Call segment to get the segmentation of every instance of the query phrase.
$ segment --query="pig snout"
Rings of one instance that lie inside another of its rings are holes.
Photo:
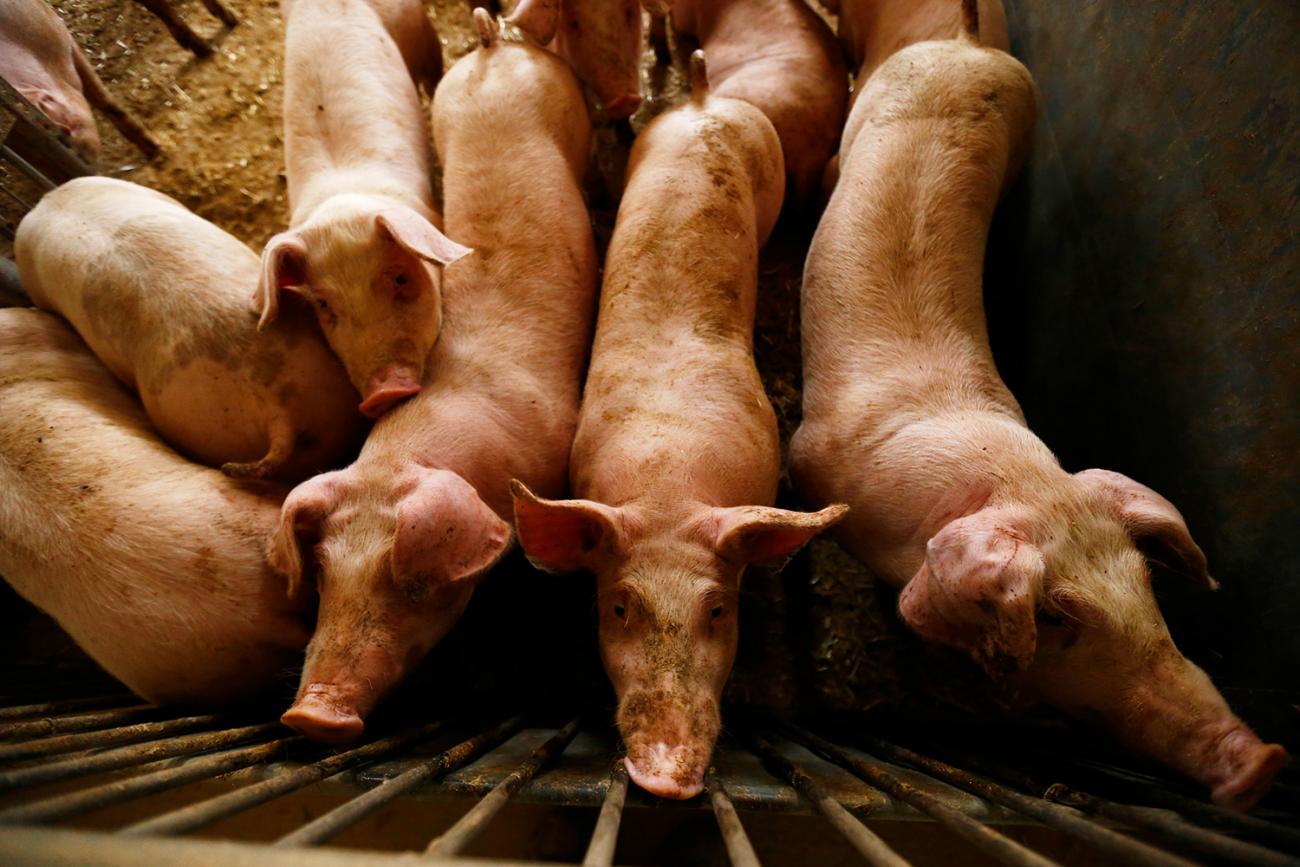
[[[1276,744],[1265,744],[1248,729],[1237,725],[1220,738],[1208,767],[1206,782],[1210,785],[1212,800],[1221,807],[1242,811],[1248,810],[1261,800],[1268,791],[1274,778],[1288,758],[1287,750]]]
[[[281,716],[281,723],[315,741],[328,744],[340,744],[352,741],[359,737],[364,729],[363,719],[355,710],[356,702],[338,690],[335,685],[326,683],[310,683],[301,690],[293,706]]]
[[[410,366],[390,366],[373,373],[368,377],[362,392],[363,400],[359,407],[360,412],[371,418],[378,418],[402,400],[415,394],[420,390],[420,372]]]
[[[634,693],[620,706],[619,725],[627,750],[625,765],[632,780],[643,789],[661,797],[680,800],[692,798],[703,791],[704,779],[720,727],[720,716],[715,702],[707,697],[697,700],[660,696],[655,693]]]
[[[642,744],[631,750],[624,760],[629,776],[641,788],[661,797],[682,800],[691,798],[702,792],[707,757],[701,761],[689,746],[673,746],[661,742],[650,744]]]

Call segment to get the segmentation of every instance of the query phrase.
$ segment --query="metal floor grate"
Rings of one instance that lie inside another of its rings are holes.
[[[178,716],[120,695],[0,703],[0,864],[388,864],[409,860],[409,855],[322,846],[387,805],[414,796],[473,799],[473,806],[446,828],[428,824],[427,863],[470,863],[461,854],[495,823],[508,803],[532,803],[599,808],[582,864],[613,864],[624,812],[653,806],[713,811],[728,858],[737,866],[761,863],[745,827],[768,813],[804,814],[825,823],[869,864],[901,865],[909,863],[872,829],[880,821],[933,820],[998,864],[1039,866],[1060,863],[1009,836],[1009,827],[1033,823],[1050,828],[1091,858],[1083,863],[1158,865],[1219,864],[1300,865],[1296,787],[1285,779],[1255,815],[1234,815],[1190,796],[1175,783],[1117,766],[1085,750],[1066,756],[1051,747],[1062,734],[910,730],[888,737],[812,730],[775,719],[740,714],[718,749],[705,796],[683,805],[666,805],[628,785],[611,724],[599,716],[577,716],[556,726],[524,716],[391,726],[353,746],[333,750],[311,744],[278,724],[206,714]],[[259,843],[179,838],[307,788],[335,795],[341,803],[274,839]],[[76,823],[94,812],[195,784],[208,784],[202,798],[118,825],[112,831],[76,829]]]

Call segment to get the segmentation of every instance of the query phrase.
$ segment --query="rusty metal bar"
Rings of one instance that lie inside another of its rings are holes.
[[[1148,867],[1195,867],[1192,862],[1106,828],[1070,809],[1054,803],[1025,795],[1001,784],[907,749],[864,735],[857,736],[870,752],[883,756],[892,761],[910,765],[936,778],[1027,816],[1085,842],[1126,863]]]
[[[751,731],[743,734],[742,738],[748,747],[769,764],[777,768],[782,776],[813,805],[869,864],[885,867],[907,867],[909,862],[897,854],[880,838],[832,797],[795,762],[782,754],[767,740],[757,733]],[[1041,859],[1033,864],[1037,867],[1056,867],[1052,861]]]
[[[135,699],[129,692],[116,694],[48,701],[38,703],[0,707],[0,720],[10,720],[30,716],[58,714],[80,709],[115,704]]]
[[[1059,783],[1048,788],[1044,797],[1090,813],[1133,826],[1147,828],[1169,836],[1180,846],[1209,857],[1265,867],[1300,867],[1300,859],[1274,851],[1252,843],[1235,839],[1193,824],[1164,809],[1125,804],[1094,796]]]
[[[531,780],[540,769],[565,749],[577,733],[582,717],[578,716],[571,720],[531,754],[526,760],[499,783],[481,800],[445,832],[433,840],[425,850],[425,855],[433,857],[451,857],[457,854],[477,836],[506,804],[513,793]]]
[[[760,863],[735,809],[721,782],[711,767],[705,781],[717,823],[732,867],[761,867]]]
[[[149,763],[166,758],[185,755],[193,755],[239,744],[283,728],[277,723],[265,723],[250,726],[165,739],[152,742],[0,773],[0,790],[36,785]]]
[[[628,777],[625,764],[619,759],[611,773],[605,798],[582,863],[583,867],[610,867],[613,862],[622,812],[625,804],[628,784]]]
[[[128,836],[152,836],[182,834],[207,826],[225,817],[328,778],[353,767],[373,761],[404,747],[432,736],[446,727],[447,722],[439,721],[371,742],[366,745],[328,756],[312,763],[283,772],[267,780],[136,823],[120,830],[120,834]]]
[[[55,736],[0,746],[0,761],[17,761],[83,750],[136,742],[143,740],[188,732],[195,729],[220,723],[222,718],[214,713],[155,722],[143,723],[95,731]],[[0,788],[6,785],[0,781]],[[0,780],[5,778],[0,772]]]
[[[14,165],[20,172],[46,191],[52,190],[57,186],[47,176],[7,145],[0,144],[0,155]]]
[[[129,707],[92,713],[78,713],[48,717],[37,720],[24,721],[0,725],[0,740],[28,739],[66,733],[77,732],[129,723],[144,717],[159,715],[160,709],[151,705],[138,705]]]
[[[850,755],[828,741],[808,731],[791,725],[779,724],[781,730],[816,753],[857,776],[869,784],[884,791],[928,815],[977,848],[1003,863],[1017,867],[1046,867],[1057,863],[1013,841],[986,825],[928,793],[916,788],[875,762],[866,761]]]
[[[192,782],[218,776],[227,772],[273,759],[287,747],[304,742],[301,737],[289,737],[246,748],[194,759],[175,767],[166,767],[141,775],[5,809],[0,811],[0,824],[40,823],[65,818],[177,787]]]
[[[437,755],[420,765],[384,782],[380,785],[324,814],[300,828],[280,838],[272,845],[279,847],[314,845],[327,841],[389,802],[427,780],[433,779],[467,764],[506,740],[522,727],[525,717],[521,715],[507,720],[486,732],[476,735]]]

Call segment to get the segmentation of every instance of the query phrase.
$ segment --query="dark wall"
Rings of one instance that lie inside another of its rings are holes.
[[[1300,5],[1291,0],[1251,3],[1006,0],[1014,51],[1036,75],[1042,104],[1033,157],[999,213],[991,247],[987,293],[992,336],[999,363],[1034,427],[1071,471],[1097,465],[1123,472],[1161,491],[1181,508],[1223,587],[1216,595],[1197,591],[1167,572],[1154,579],[1178,644],[1243,701],[1272,689],[1300,690],[1300,324],[1297,198],[1300,181]]]

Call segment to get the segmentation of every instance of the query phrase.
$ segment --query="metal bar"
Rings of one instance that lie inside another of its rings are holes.
[[[31,786],[144,764],[181,755],[193,755],[235,745],[282,729],[278,723],[265,723],[257,725],[159,740],[152,742],[0,773],[0,791],[21,786]]]
[[[743,734],[742,739],[762,759],[778,769],[783,777],[812,804],[869,864],[885,867],[906,867],[910,863],[891,849],[886,843],[826,792],[813,778],[796,763],[776,750],[768,740],[752,731]],[[1053,862],[1043,859],[1037,867],[1052,867]]]
[[[730,798],[711,767],[705,781],[717,823],[731,864],[735,867],[761,867],[760,863]]]
[[[1149,867],[1194,867],[1192,862],[1106,828],[1072,810],[1051,802],[1028,796],[993,781],[912,751],[865,735],[858,735],[869,751],[914,767],[932,776],[998,804],[1033,818],[1046,825],[1075,837],[1127,863]]]
[[[52,190],[57,186],[47,176],[7,145],[0,144],[0,155],[11,162],[20,172],[46,191]]]
[[[221,716],[210,714],[132,725],[95,731],[55,736],[0,746],[0,762],[17,761],[82,750],[124,744],[191,731],[195,729],[220,723]],[[4,774],[0,772],[0,780],[4,780]],[[0,788],[4,788],[4,783],[0,781]]]
[[[427,780],[435,778],[467,764],[506,740],[522,727],[525,717],[521,715],[507,720],[490,730],[462,742],[398,776],[385,781],[380,785],[351,800],[277,840],[273,845],[279,847],[314,845],[325,842],[389,802]]]
[[[869,784],[882,790],[928,815],[977,848],[1003,863],[1017,867],[1046,867],[1057,863],[1013,841],[981,822],[908,783],[879,764],[851,756],[833,744],[806,730],[791,725],[779,724],[781,730],[833,763],[849,771]]]
[[[1300,859],[1199,827],[1166,810],[1120,803],[1088,794],[1058,783],[1048,789],[1044,797],[1087,812],[1127,824],[1150,829],[1169,836],[1181,847],[1186,847],[1201,855],[1264,867],[1300,867]]]
[[[113,726],[134,721],[142,717],[159,715],[160,709],[151,705],[138,705],[130,707],[93,713],[79,713],[47,717],[42,719],[11,723],[0,726],[0,740],[25,739]]]
[[[120,830],[120,834],[128,836],[150,836],[183,834],[209,825],[225,817],[320,781],[353,767],[369,762],[437,733],[447,725],[440,721],[374,741],[360,747],[331,755],[309,764],[286,771],[267,780],[136,823]]]
[[[613,862],[622,812],[625,804],[628,784],[628,777],[625,764],[620,760],[616,764],[611,774],[605,798],[582,863],[583,867],[610,867]]]
[[[541,768],[565,749],[577,733],[582,717],[574,718],[534,751],[526,760],[499,783],[481,800],[445,832],[430,843],[425,852],[428,857],[451,857],[457,854],[477,836],[506,804],[513,793],[530,781]]]
[[[285,747],[303,742],[302,737],[289,737],[254,746],[191,760],[177,767],[167,768],[90,788],[21,805],[0,811],[0,824],[40,823],[68,817],[180,786],[190,782],[215,777],[232,770],[250,766],[276,757]]]
[[[134,696],[128,693],[114,694],[49,701],[32,704],[18,705],[0,708],[0,720],[9,720],[29,716],[58,714],[73,710],[113,704],[134,700]]]

